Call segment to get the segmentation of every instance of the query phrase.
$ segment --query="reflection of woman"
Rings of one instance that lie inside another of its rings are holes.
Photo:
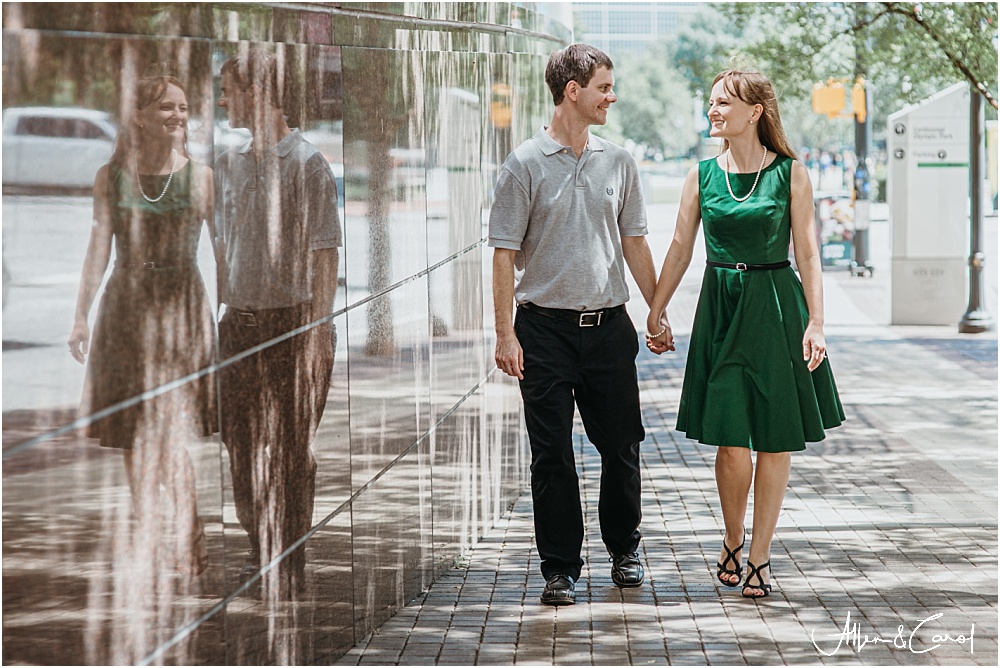
[[[647,323],[647,346],[657,354],[674,348],[670,326],[660,327],[661,317],[691,259],[699,221],[703,221],[708,260],[691,335],[677,428],[700,442],[718,446],[715,470],[726,530],[716,576],[727,587],[741,583],[744,524],[750,486],[754,485],[753,531],[742,595],[756,599],[770,594],[770,547],[789,476],[791,453],[824,438],[824,429],[839,425],[844,416],[826,354],[820,261],[813,226],[812,190],[806,168],[796,160],[783,131],[772,86],[761,73],[729,70],[716,76],[710,99],[711,136],[723,138],[723,153],[692,168],[685,181],[674,237],[665,259]],[[791,234],[802,282],[798,280],[786,257]],[[756,451],[756,473],[750,453]]]
[[[214,348],[214,328],[207,294],[195,260],[203,221],[212,221],[212,169],[188,159],[185,149],[188,110],[185,89],[177,79],[167,76],[141,78],[135,85],[132,117],[125,123],[110,162],[99,170],[94,187],[94,224],[82,274],[74,325],[69,340],[70,353],[81,363],[91,347],[84,407],[92,414],[204,368],[211,364]],[[158,531],[161,485],[177,526],[177,568],[183,572],[200,573],[207,567],[208,557],[203,526],[197,514],[194,469],[184,445],[187,436],[211,434],[215,419],[215,402],[209,378],[202,378],[115,412],[91,425],[87,435],[100,439],[101,446],[123,449],[127,476],[139,525]],[[108,263],[113,239],[117,257],[98,310],[92,346],[87,318]]]

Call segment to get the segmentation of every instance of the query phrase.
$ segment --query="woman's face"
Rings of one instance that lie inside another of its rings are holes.
[[[183,146],[188,118],[188,106],[185,93],[176,85],[168,84],[162,96],[157,100],[140,109],[136,117],[135,121],[139,127],[143,141],[169,141],[175,146],[179,147]]]
[[[754,127],[751,121],[756,122],[762,110],[761,105],[751,105],[738,98],[727,89],[725,79],[720,79],[713,87],[710,95],[708,117],[710,124],[710,136],[727,138],[739,135]]]

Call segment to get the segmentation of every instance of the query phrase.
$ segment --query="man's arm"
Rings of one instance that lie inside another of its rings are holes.
[[[217,158],[213,173],[212,222],[211,229],[213,237],[213,250],[216,261],[216,283],[218,308],[221,310],[222,305],[228,301],[227,288],[229,277],[229,268],[227,262],[227,249],[225,239],[223,181],[228,173],[227,168],[223,163],[225,155]]]
[[[495,354],[495,361],[499,369],[508,375],[522,380],[524,366],[523,351],[514,331],[512,314],[514,297],[514,262],[516,251],[502,248],[495,248],[493,259],[493,289],[495,328],[497,339]]]
[[[326,248],[312,251],[314,267],[313,284],[312,319],[317,320],[331,314],[333,310],[333,305],[337,287],[339,252],[338,248]]]
[[[645,236],[625,236],[621,237],[623,255],[632,275],[636,282],[647,304],[651,304],[656,285],[656,273],[650,249]]]

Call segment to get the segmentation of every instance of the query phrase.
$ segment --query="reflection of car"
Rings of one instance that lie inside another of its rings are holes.
[[[390,148],[389,155],[392,167],[391,177],[392,188],[397,198],[401,200],[406,197],[405,193],[410,190],[422,190],[426,185],[425,162],[425,150],[421,148],[412,149],[406,148]]]
[[[4,187],[39,189],[87,190],[92,188],[97,171],[111,156],[117,131],[108,114],[97,110],[69,107],[17,107],[4,110],[2,119],[3,139],[2,179]]]

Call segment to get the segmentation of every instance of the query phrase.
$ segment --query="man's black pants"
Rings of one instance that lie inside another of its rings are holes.
[[[221,370],[222,439],[229,451],[236,515],[250,539],[251,548],[259,552],[263,566],[311,529],[314,500],[316,463],[310,448],[328,399],[333,361],[330,323],[325,323],[258,352]],[[311,322],[309,303],[294,307],[248,312],[229,308],[219,323],[220,352],[225,359]],[[305,548],[300,546],[281,565],[278,572],[301,581],[305,564]]]
[[[519,307],[514,328],[524,353],[524,378],[520,384],[532,456],[531,477],[536,542],[544,578],[560,573],[578,579],[583,563],[581,556],[584,527],[572,437],[575,401],[588,436],[602,457],[599,511],[601,535],[607,549],[616,556],[637,551],[641,535],[638,529],[641,517],[640,492],[639,444],[645,436],[641,420],[635,361],[638,350],[638,335],[627,314],[603,322],[600,326],[583,327]]]

